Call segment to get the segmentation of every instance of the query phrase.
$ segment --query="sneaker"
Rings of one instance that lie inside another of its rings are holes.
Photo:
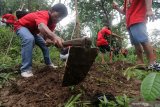
[[[30,77],[34,76],[33,75],[32,71],[24,71],[26,72],[22,72],[21,75],[22,77],[26,77],[26,78]]]
[[[155,62],[155,67],[157,71],[160,71],[160,63]]]
[[[155,69],[154,64],[150,64],[148,67],[149,70]]]
[[[149,70],[153,70],[160,71],[160,64],[156,62],[154,64],[150,64],[148,67]]]
[[[57,65],[56,67],[53,63],[47,66],[51,67],[55,69],[59,67]]]
[[[155,62],[155,66],[160,68],[160,63]]]
[[[62,61],[66,61],[68,58],[69,54],[64,54],[66,55],[60,54],[60,58]]]

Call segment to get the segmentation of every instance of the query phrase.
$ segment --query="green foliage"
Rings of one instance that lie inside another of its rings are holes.
[[[104,94],[103,99],[100,99],[100,102],[99,107],[129,107],[129,104],[130,100],[126,95],[120,96],[116,96],[116,99],[117,103],[113,101],[109,101]]]
[[[130,78],[134,78],[135,77],[140,80],[143,80],[146,76],[147,74],[148,76],[148,72],[143,71],[145,70],[140,70],[136,68],[140,65],[135,65],[137,66],[129,67],[125,70],[123,74],[125,75],[123,76],[127,76],[127,80],[130,80]]]
[[[73,22],[69,23],[65,28],[66,29],[62,29],[62,31],[57,33],[60,33],[57,35],[59,35],[65,40],[69,40],[73,38],[71,37],[73,32],[74,32],[75,23]]]
[[[118,56],[113,55],[113,62],[119,61],[123,61],[121,60],[128,62],[135,63],[136,57],[134,53],[134,48],[129,48],[128,50],[128,54],[126,59],[122,54],[116,55]],[[109,62],[109,52],[106,52],[105,56],[104,57],[106,62]],[[101,60],[101,58],[100,51],[98,55],[96,58],[96,62],[99,62],[100,64]]]
[[[157,48],[156,52],[157,58],[157,62],[160,62],[160,48]]]
[[[129,98],[124,94],[123,96],[118,96],[117,95],[116,100],[118,103],[119,104],[118,107],[129,107],[129,104],[131,99]]]
[[[141,93],[144,99],[148,101],[152,101],[156,100],[156,98],[160,97],[160,73],[151,73],[147,76],[146,77],[142,82],[141,87]]]
[[[61,60],[60,59],[60,49],[57,49],[57,48],[53,46],[54,47],[49,47],[50,49],[50,55],[52,62],[56,64],[60,67],[63,66],[64,62]]]
[[[71,97],[64,106],[65,107],[76,107],[76,103],[79,99],[81,95],[82,94],[79,94],[75,96],[71,96]]]
[[[121,23],[116,26],[112,26],[112,21],[118,17],[114,17],[115,15],[111,3],[112,5],[113,0],[98,0],[100,1],[94,0],[79,0],[78,3],[78,9],[81,29],[82,31],[85,27],[89,27],[89,28],[91,31],[91,36],[94,43],[97,36],[97,32],[107,23],[113,32],[123,36],[124,35],[125,35],[126,30],[124,23],[125,20],[123,20],[123,23]],[[74,0],[70,0],[73,1],[69,3],[70,7],[74,10],[75,5],[75,1]],[[121,0],[117,2],[121,5],[123,1]],[[124,19],[124,18],[125,17],[121,18]]]
[[[108,102],[108,101],[105,95],[104,94],[103,99],[99,99],[100,101],[99,107],[106,107]]]
[[[114,62],[119,61],[127,61],[128,58],[126,58],[121,54],[120,54],[116,56],[114,54],[113,56],[113,60]],[[129,55],[128,57],[130,57]]]
[[[0,44],[1,48],[0,49],[2,53],[2,50],[4,54],[4,50],[7,50],[7,48],[10,43],[11,38],[13,38],[12,42],[13,42],[13,40],[16,45],[18,41],[17,41],[15,33],[9,28],[7,27],[0,27]]]
[[[10,80],[14,80],[15,78],[15,77],[14,73],[0,73],[0,87],[1,89],[4,84],[5,83]]]
[[[97,57],[96,58],[96,62],[101,63],[101,53],[99,52]],[[106,62],[109,62],[109,52],[107,52],[104,56],[104,58]]]
[[[0,51],[0,66],[1,64],[0,68],[4,68],[12,66],[19,63],[20,61],[20,42],[16,35],[15,34],[10,28],[4,27],[0,27],[0,48],[1,46]]]
[[[128,47],[128,55],[127,60],[132,63],[135,63],[136,59],[135,51],[134,47],[130,47],[129,49]]]
[[[11,0],[13,1],[7,0],[1,0],[0,3],[1,8],[0,8],[2,13],[0,13],[0,15],[1,15],[8,12],[9,9],[12,9],[13,11],[13,12],[20,8],[20,5],[21,7],[23,3],[25,4],[24,9],[28,9],[31,13],[33,11],[40,10],[49,9],[51,6],[52,4],[53,3],[47,0]]]
[[[160,2],[157,0],[153,0],[153,9],[155,10],[155,14],[157,20],[158,19],[160,18]]]

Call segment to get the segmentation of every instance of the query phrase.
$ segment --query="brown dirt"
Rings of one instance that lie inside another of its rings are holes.
[[[126,77],[123,76],[123,72],[127,67],[132,66],[132,64],[121,61],[112,64],[104,65],[106,66],[102,65],[96,63],[92,66],[89,72],[89,73],[83,82],[76,86],[75,86],[73,90],[69,87],[62,87],[62,81],[64,73],[64,67],[59,68],[55,70],[55,69],[50,68],[43,66],[34,67],[34,77],[28,78],[29,79],[22,78],[18,73],[18,76],[15,81],[10,81],[10,85],[7,85],[0,89],[0,100],[4,106],[9,107],[62,107],[68,100],[72,95],[76,95],[80,93],[82,93],[81,100],[83,101],[87,101],[91,99],[95,94],[100,93],[111,93],[116,96],[117,95],[121,95],[125,94],[130,97],[132,97],[139,96],[140,84],[141,83],[134,79],[127,81]]]

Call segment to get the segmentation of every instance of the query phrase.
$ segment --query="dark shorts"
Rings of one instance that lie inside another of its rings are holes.
[[[111,50],[110,46],[108,45],[102,45],[97,47],[99,48],[99,49],[101,53],[106,53],[106,51],[110,52]]]
[[[120,50],[121,49],[117,48],[115,49],[114,49],[113,53],[114,55],[118,55]]]

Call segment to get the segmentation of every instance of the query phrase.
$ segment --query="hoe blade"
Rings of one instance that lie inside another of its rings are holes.
[[[96,57],[98,53],[97,50],[97,48],[92,48],[76,47],[71,47],[69,52],[69,56],[66,64],[64,77],[63,78],[62,86],[69,86],[76,85],[83,81],[90,69],[90,68],[95,60]]]

